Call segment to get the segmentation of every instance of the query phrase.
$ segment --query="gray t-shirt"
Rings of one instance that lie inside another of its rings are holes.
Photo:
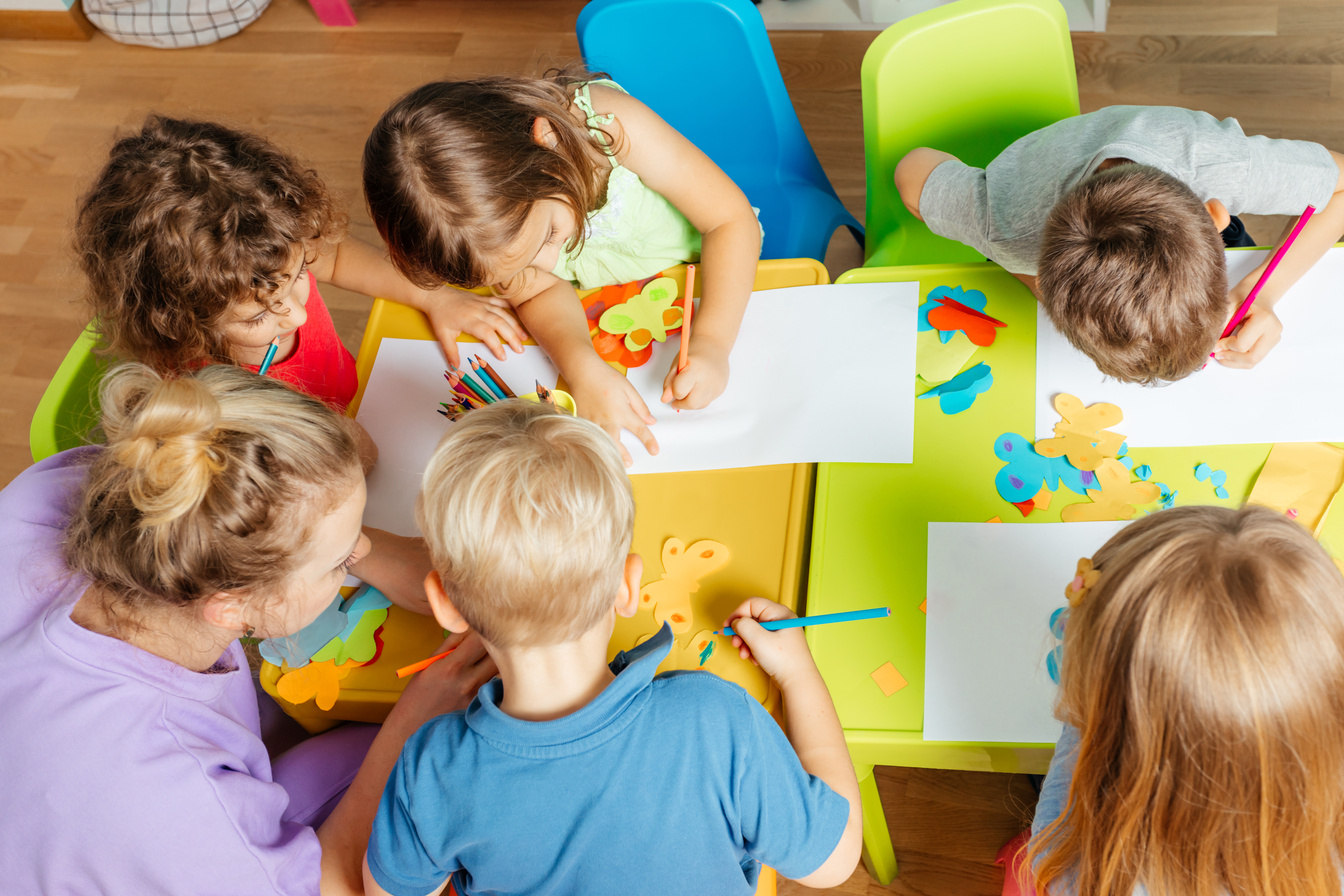
[[[1244,135],[1236,119],[1218,120],[1208,113],[1173,107],[1116,106],[1061,121],[1017,140],[983,170],[955,161],[944,162],[930,174],[921,193],[920,212],[932,232],[970,245],[1012,273],[1036,275],[1041,235],[1050,212],[1061,198],[1108,159],[1122,158],[1157,168],[1187,184],[1202,202],[1218,198],[1232,214],[1300,214],[1309,203],[1322,210],[1333,194],[1340,172],[1328,150],[1317,143]]]

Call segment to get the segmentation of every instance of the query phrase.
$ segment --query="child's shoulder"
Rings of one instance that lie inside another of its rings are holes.
[[[722,721],[754,722],[757,713],[765,714],[765,710],[745,689],[710,672],[701,670],[676,670],[661,673],[654,678],[654,697],[666,710],[708,717],[717,717]]]

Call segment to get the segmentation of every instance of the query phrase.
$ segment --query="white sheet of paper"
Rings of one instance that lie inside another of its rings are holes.
[[[410,537],[420,534],[414,520],[414,509],[423,470],[450,425],[437,411],[440,402],[448,401],[451,390],[443,376],[448,364],[438,343],[430,340],[382,339],[356,419],[370,432],[379,450],[379,460],[368,478],[368,500],[364,520],[367,525]],[[553,388],[557,381],[557,370],[538,346],[526,345],[521,356],[506,349],[507,359],[501,362],[490,357],[484,346],[462,342],[460,349],[463,363],[469,365],[469,358],[478,355],[488,360],[499,375],[518,396],[534,391],[536,381]]]
[[[628,374],[658,422],[651,428],[661,451],[651,457],[631,433],[622,432],[622,440],[635,462],[630,473],[654,473],[805,462],[910,463],[913,456],[915,348],[919,286],[917,282],[792,287],[756,292],[751,298],[730,361],[728,388],[707,409],[677,412],[661,402],[663,380],[679,352],[679,335],[656,345],[651,361]]]
[[[1061,391],[1078,396],[1085,404],[1110,401],[1124,410],[1124,421],[1115,430],[1126,434],[1131,446],[1168,447],[1291,441],[1344,441],[1344,415],[1320,413],[1321,397],[1344,395],[1344,364],[1340,364],[1338,344],[1344,320],[1344,249],[1333,248],[1286,293],[1275,309],[1284,326],[1283,339],[1260,364],[1251,370],[1229,369],[1210,359],[1208,367],[1168,386],[1153,389],[1103,378],[1091,360],[1071,346],[1038,308],[1036,436],[1049,437],[1059,416],[1052,403]],[[1229,283],[1235,284],[1264,260],[1268,251],[1228,251]]]
[[[1064,591],[1075,572],[1078,558],[1092,556],[1126,522],[1088,522],[1037,524],[971,523],[929,523],[928,532],[926,664],[924,740],[1054,744],[1062,731],[1052,712],[1056,690],[1047,673],[1045,659],[1056,643],[1048,627],[1051,613],[1067,603]]]

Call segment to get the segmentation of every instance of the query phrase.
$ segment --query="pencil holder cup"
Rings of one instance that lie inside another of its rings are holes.
[[[551,389],[550,392],[554,405],[558,408],[572,415],[577,415],[576,404],[572,396],[568,393],[562,390],[556,389]],[[536,392],[521,395],[520,397],[525,401],[540,402],[540,399]]]

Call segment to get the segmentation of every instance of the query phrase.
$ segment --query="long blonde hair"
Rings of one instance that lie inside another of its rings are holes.
[[[362,473],[351,423],[317,401],[276,381],[232,366],[213,365],[182,377],[166,378],[143,364],[127,364],[114,369],[104,380],[100,394],[106,447],[91,461],[83,491],[66,532],[66,565],[101,587],[119,617],[134,619],[157,606],[182,606],[219,592],[272,595],[291,573],[308,538],[313,520],[346,500]]]
[[[1134,523],[1113,537],[1093,558],[1102,578],[1073,611],[1066,630],[1058,714],[1082,734],[1076,768],[1063,812],[1030,847],[1039,892],[1072,890],[1088,896],[1129,896],[1137,883],[1162,896],[1320,896],[1340,893],[1340,858],[1344,853],[1344,577],[1303,527],[1270,509],[1198,506],[1161,511]]]

